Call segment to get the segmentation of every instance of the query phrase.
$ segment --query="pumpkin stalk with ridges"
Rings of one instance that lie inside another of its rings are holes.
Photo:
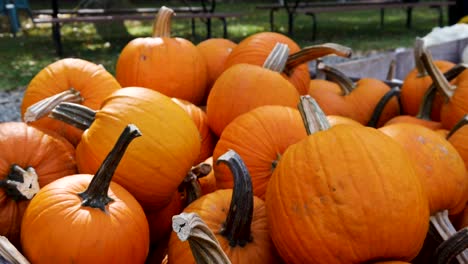
[[[451,85],[447,79],[439,69],[434,65],[432,55],[426,50],[424,50],[421,55],[421,59],[425,66],[427,71],[432,78],[433,78],[435,87],[439,90],[438,91],[442,93],[447,100],[451,99],[454,93],[455,86]]]
[[[430,222],[433,227],[437,230],[437,232],[444,241],[442,243],[446,242],[452,244],[449,239],[458,233],[450,221],[448,217],[448,210],[444,210],[444,211],[436,213],[430,217]],[[468,250],[462,250],[456,256],[457,260],[461,263],[468,263]],[[443,255],[442,257],[446,258]],[[447,263],[449,262],[444,262]]]
[[[6,178],[0,181],[0,188],[4,188],[6,193],[14,200],[29,200],[33,198],[35,194],[39,191],[39,187],[38,176],[33,167],[27,167],[26,170],[22,168],[16,164],[11,166],[10,172]]]
[[[465,227],[457,232],[438,246],[434,254],[435,255],[436,263],[439,264],[452,263],[452,259],[456,258],[461,263],[467,263],[466,259],[464,260],[460,259],[461,253],[466,250],[468,243],[468,227]]]
[[[176,14],[174,12],[172,9],[165,7],[167,6],[162,6],[159,10],[157,14],[156,18],[153,22],[153,31],[152,36],[155,37],[159,37],[161,38],[166,37],[170,37],[171,35],[171,24],[172,16]]]
[[[315,99],[313,99],[310,95],[300,96],[300,101],[298,107],[300,113],[303,120],[307,135],[310,135],[318,131],[323,131],[328,129],[331,127],[326,116],[318,104]]]
[[[85,130],[90,127],[94,120],[96,115],[96,111],[90,108],[77,104],[64,102],[56,106],[51,112],[49,116],[53,118],[64,122],[80,129]]]
[[[218,241],[210,229],[196,213],[182,213],[173,217],[173,229],[181,241],[188,241],[196,263],[199,264],[209,263],[230,264],[231,262],[226,255],[220,246]]]
[[[334,82],[338,84],[342,91],[342,95],[349,95],[355,88],[356,87],[354,82],[347,76],[340,71],[322,62],[317,63],[317,69],[324,72],[327,78]]]

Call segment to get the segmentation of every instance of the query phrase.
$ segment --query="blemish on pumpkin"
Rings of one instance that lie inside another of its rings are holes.
[[[417,142],[418,140],[421,144],[425,144],[426,143],[426,139],[422,136],[418,136],[417,138]]]
[[[145,61],[147,58],[147,56],[143,54],[140,56],[140,60]]]

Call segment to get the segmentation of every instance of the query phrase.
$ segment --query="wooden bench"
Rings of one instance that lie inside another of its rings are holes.
[[[383,28],[384,21],[384,10],[391,8],[406,8],[407,14],[406,27],[411,28],[412,9],[416,7],[427,7],[436,8],[439,12],[439,25],[443,26],[443,16],[442,7],[447,6],[454,5],[455,1],[421,1],[379,0],[354,0],[343,2],[305,2],[293,1],[294,3],[285,0],[283,5],[278,4],[268,5],[259,5],[255,7],[258,9],[265,10],[269,10],[270,14],[270,26],[272,31],[275,31],[274,22],[274,13],[282,9],[285,9],[288,15],[288,34],[293,36],[294,19],[296,15],[303,14],[311,16],[313,21],[312,34],[312,39],[315,40],[317,24],[316,18],[316,14],[332,12],[344,12],[353,11],[372,10],[376,9],[380,10],[380,23]]]
[[[68,12],[69,16],[65,17],[38,17],[33,19],[33,23],[38,24],[48,23],[53,25],[52,36],[56,45],[57,55],[62,56],[63,51],[61,40],[60,26],[65,23],[86,23],[107,22],[127,20],[137,20],[141,21],[150,20],[148,21],[154,20],[159,8],[142,8],[138,9],[111,9],[107,10],[101,9],[87,9],[69,10]],[[227,18],[237,18],[243,16],[245,13],[209,12],[205,12],[200,8],[196,8],[192,7],[183,9],[179,8],[172,9],[180,11],[172,18],[177,19],[192,19],[192,35],[195,35],[195,19],[202,19],[206,24],[206,38],[211,38],[212,33],[211,26],[211,19],[218,19],[222,22],[223,28],[223,37],[228,38],[227,29]],[[48,14],[50,10],[44,10],[40,11],[35,11],[36,14],[43,13]],[[67,10],[62,10],[66,13],[67,13]]]

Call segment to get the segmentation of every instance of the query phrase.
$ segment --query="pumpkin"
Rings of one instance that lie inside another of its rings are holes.
[[[200,52],[205,60],[207,67],[207,87],[205,93],[205,103],[212,86],[216,80],[224,70],[224,65],[227,58],[232,51],[237,45],[236,43],[228,39],[222,38],[211,38],[202,41],[196,45],[197,48]]]
[[[116,144],[97,171],[95,175],[81,174],[67,176],[59,179],[42,188],[31,201],[23,217],[21,235],[21,243],[25,256],[33,263],[144,263],[149,249],[149,235],[148,224],[143,210],[134,197],[121,186],[111,181],[113,174],[130,142],[141,134],[137,127],[129,124],[123,131]]]
[[[316,65],[318,69],[324,71],[328,78],[339,85],[340,89],[327,87],[321,88],[321,86],[312,86],[307,93],[316,100],[326,115],[339,115],[351,118],[362,124],[367,125],[371,120],[374,110],[384,95],[391,91],[390,87],[382,81],[374,78],[362,78],[356,82],[354,82],[342,72],[331,66],[320,62]],[[379,126],[387,121],[391,118],[399,114],[399,106],[397,98],[393,97],[384,107],[376,125]]]
[[[429,51],[426,50],[421,57],[438,91],[444,96],[445,100],[441,108],[440,117],[443,129],[451,129],[468,111],[468,101],[466,100],[468,93],[468,71],[466,70],[460,73],[456,79],[450,84],[448,81],[438,68],[434,65],[432,57]]]
[[[392,139],[376,129],[368,127],[342,124],[329,128],[324,115],[315,110],[316,114],[306,119],[315,120],[311,125],[311,135],[291,146],[284,153],[269,182],[266,195],[267,214],[271,237],[280,255],[286,263],[359,263],[389,259],[407,261],[416,256],[422,246],[428,227],[429,217],[428,202],[422,185],[405,150]],[[315,109],[321,109],[316,104]]]
[[[253,190],[255,196],[264,199],[267,185],[270,177],[273,172],[283,153],[288,146],[299,141],[307,136],[300,114],[298,110],[290,107],[275,105],[266,105],[254,109],[237,117],[225,128],[214,150],[213,159],[216,160],[230,149],[234,150],[241,156],[247,167],[252,178]],[[216,178],[216,184],[218,189],[228,189],[233,187],[234,181],[233,177],[227,167],[223,164],[215,165],[214,166],[214,174]]]
[[[214,134],[211,130],[208,123],[208,119],[206,113],[202,109],[195,105],[187,101],[181,99],[173,98],[171,100],[184,109],[194,122],[200,134],[201,142],[201,146],[200,153],[194,164],[197,164],[203,161],[212,156],[213,151],[217,140]]]
[[[235,151],[231,150],[219,158],[216,162],[224,162],[230,167],[235,178],[233,189],[221,190],[205,195],[196,200],[184,209],[184,213],[197,213],[213,233],[229,260],[233,263],[277,263],[278,259],[269,235],[269,228],[266,221],[266,213],[263,201],[253,195],[250,176],[246,167],[239,155]],[[169,263],[195,263],[189,245],[183,243],[177,238],[175,233],[172,233],[169,242],[168,257]]]
[[[109,96],[103,103],[100,109],[96,111],[70,103],[62,103],[53,110],[52,114],[54,118],[61,118],[76,125],[81,125],[82,129],[86,129],[76,149],[76,157],[79,173],[91,173],[97,169],[107,153],[112,147],[113,142],[118,136],[118,131],[129,123],[135,123],[146,136],[130,146],[127,154],[121,162],[119,167],[115,173],[114,180],[128,190],[141,204],[146,211],[159,209],[166,206],[171,200],[179,185],[194,163],[200,152],[200,137],[197,129],[188,114],[168,97],[160,93],[150,89],[139,87],[127,87],[118,90]],[[71,117],[79,115],[83,117],[83,124],[78,124],[77,120]]]
[[[417,173],[426,190],[428,196],[430,211],[431,215],[439,212],[443,210],[449,210],[449,214],[455,214],[460,212],[464,207],[467,201],[468,179],[466,172],[465,165],[462,158],[455,148],[443,137],[431,129],[415,124],[399,123],[398,124],[388,125],[378,129],[392,138],[408,152],[410,158],[413,162]]]
[[[181,196],[178,192],[174,192],[173,196],[169,204],[160,210],[147,212],[146,215],[148,221],[150,234],[150,240],[152,244],[159,244],[167,238],[168,239],[171,229],[172,220],[172,216],[180,213],[183,209]]]
[[[466,142],[468,135],[468,126],[465,125],[468,124],[468,115],[465,115],[449,132],[446,136],[446,137],[450,143],[451,143],[461,156],[464,161],[466,169],[468,169],[468,147],[466,143],[467,141]]]
[[[219,137],[226,126],[238,116],[262,105],[279,105],[295,107],[299,100],[299,94],[293,85],[279,74],[284,66],[288,53],[288,47],[284,44],[278,44],[265,62],[265,67],[248,64],[237,64],[231,67],[222,73],[213,86],[207,101],[207,113],[209,126],[215,134]]]
[[[39,190],[40,188],[57,179],[77,172],[74,147],[65,139],[49,135],[38,129],[21,122],[5,122],[0,124],[0,148],[3,150],[0,155],[0,235],[5,236],[16,246],[19,248],[20,230],[21,222],[24,212],[30,201]]]
[[[186,100],[198,105],[204,97],[207,84],[207,72],[205,60],[202,55],[193,43],[186,39],[175,37],[171,37],[171,19],[174,14],[173,10],[165,7],[161,7],[156,17],[152,37],[138,38],[132,40],[124,47],[119,56],[116,65],[116,77],[120,84],[124,87],[136,86],[148,88],[158,91],[170,97],[174,97]]]
[[[82,104],[93,109],[98,109],[106,96],[121,88],[117,81],[104,67],[82,59],[72,58],[65,58],[50,64],[34,76],[25,91],[20,109],[23,120],[31,125],[35,126],[42,129],[53,131],[64,137],[76,146],[81,137],[82,131],[72,126],[47,117],[48,113],[57,105],[61,102],[73,102]]]
[[[423,100],[424,95],[429,87],[432,83],[432,79],[426,70],[424,65],[421,60],[421,55],[424,51],[424,41],[420,38],[416,38],[415,44],[413,50],[415,66],[404,78],[401,88],[401,97],[402,109],[405,114],[413,116],[417,114],[420,106]],[[430,115],[435,121],[439,121],[440,117],[440,108],[442,104],[442,96],[438,93],[433,100],[435,100],[433,109]],[[446,72],[454,66],[454,63],[444,60],[438,60],[434,62],[436,67],[442,72]]]

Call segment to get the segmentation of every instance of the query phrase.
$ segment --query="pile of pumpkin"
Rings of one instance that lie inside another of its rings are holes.
[[[6,236],[31,263],[401,263],[434,260],[444,264],[456,259],[462,263],[467,262],[468,190],[468,125],[468,72],[463,66],[444,61],[434,61],[420,42],[415,52],[417,67],[408,74],[401,87],[377,79],[363,78],[355,82],[329,65],[318,61],[317,68],[325,78],[311,78],[306,62],[331,54],[349,57],[352,50],[337,44],[324,44],[301,49],[293,40],[279,33],[263,32],[248,37],[237,44],[225,39],[207,39],[196,46],[187,40],[170,36],[171,9],[161,8],[155,23],[153,37],[133,39],[120,53],[114,77],[101,66],[81,59],[67,58],[51,63],[32,79],[24,95],[21,110],[24,122],[0,123],[0,205],[0,235]],[[435,247],[426,247],[431,237],[437,242]]]

